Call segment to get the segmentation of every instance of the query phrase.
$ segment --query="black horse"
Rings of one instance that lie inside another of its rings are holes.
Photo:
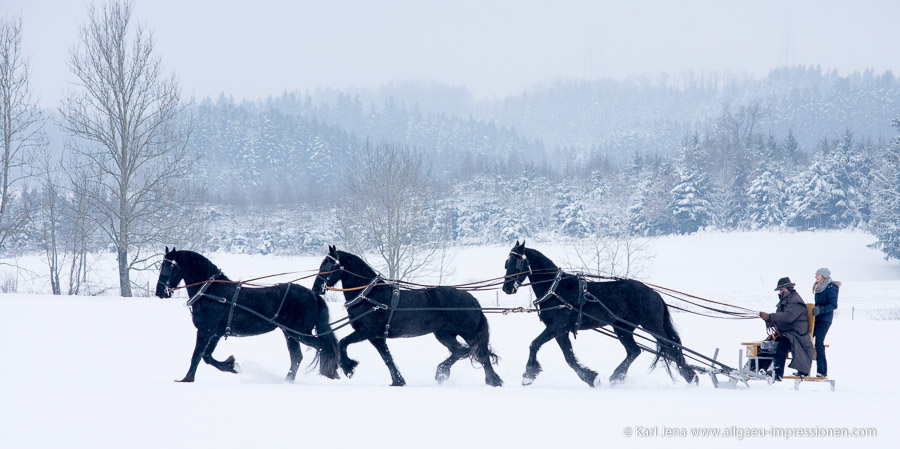
[[[281,327],[286,338],[291,361],[291,366],[286,378],[290,383],[294,380],[302,358],[299,341],[318,350],[312,366],[318,363],[320,374],[330,378],[337,378],[338,355],[336,339],[329,323],[329,312],[323,298],[305,287],[294,284],[283,284],[259,288],[244,288],[238,283],[230,281],[219,268],[202,255],[191,251],[178,251],[166,249],[155,294],[161,298],[170,298],[175,287],[184,279],[189,296],[193,323],[197,329],[197,337],[189,370],[181,382],[193,382],[200,359],[222,371],[237,373],[234,356],[224,361],[215,360],[212,354],[221,337],[260,335]],[[316,328],[316,335],[310,333]]]
[[[611,383],[623,381],[631,364],[641,352],[633,333],[637,325],[669,342],[657,340],[657,356],[653,363],[655,367],[661,355],[671,376],[669,364],[673,362],[688,383],[697,381],[697,375],[686,363],[681,348],[670,342],[680,344],[680,338],[672,323],[668,307],[657,292],[635,280],[619,280],[599,282],[588,282],[583,277],[563,272],[549,258],[517,241],[506,262],[506,278],[503,285],[503,292],[514,295],[527,276],[537,299],[535,303],[539,310],[539,317],[545,328],[531,344],[529,357],[523,377],[523,385],[530,385],[540,372],[541,367],[537,360],[537,351],[548,341],[555,338],[561,349],[568,365],[590,386],[598,385],[597,373],[579,363],[573,351],[569,333],[611,325],[618,339],[626,349],[626,358],[618,366],[610,378]]]
[[[468,357],[484,366],[486,384],[501,387],[502,381],[490,364],[497,362],[497,356],[490,350],[488,322],[477,300],[468,292],[448,287],[441,287],[407,290],[389,284],[359,257],[330,246],[329,253],[324,259],[313,287],[314,292],[324,294],[326,287],[333,287],[338,281],[342,282],[349,318],[354,331],[339,342],[341,369],[351,378],[358,363],[348,357],[347,348],[350,344],[367,340],[375,347],[390,371],[393,386],[404,386],[405,381],[395,365],[386,342],[387,338],[415,337],[433,333],[440,343],[448,348],[451,355],[437,366],[435,378],[440,384],[449,377],[452,364],[463,358]],[[466,347],[459,342],[458,336],[466,342]]]

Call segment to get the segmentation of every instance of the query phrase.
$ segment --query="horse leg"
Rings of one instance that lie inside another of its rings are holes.
[[[195,347],[192,355],[189,369],[187,373],[180,382],[193,382],[195,378],[195,374],[200,361],[205,353],[210,342],[215,336],[207,332],[202,331],[198,329],[196,339]]]
[[[237,369],[238,367],[233,356],[229,356],[225,361],[218,361],[214,359],[212,355],[221,337],[215,334],[209,341],[209,343],[202,357],[205,362],[215,367],[221,371],[225,372],[238,373]]]
[[[617,366],[609,380],[613,383],[618,383],[624,381],[626,377],[628,369],[633,362],[640,354],[641,350],[635,341],[633,333],[634,328],[629,326],[629,330],[616,326],[614,330],[621,344],[625,347],[626,353],[626,358]]]
[[[351,344],[359,342],[367,339],[366,336],[358,331],[354,331],[340,340],[339,344],[340,362],[340,366],[345,375],[349,378],[352,378],[355,369],[359,362],[349,358],[347,351],[347,347]]]
[[[496,372],[493,367],[490,360],[482,360],[478,359],[479,363],[481,363],[485,371],[485,379],[486,383],[490,386],[499,387],[503,385],[503,381]]]
[[[533,383],[537,376],[542,370],[540,365],[537,360],[537,353],[540,348],[557,334],[561,330],[547,327],[533,341],[530,346],[529,358],[526,364],[526,370],[523,376],[522,385],[529,385]]]
[[[291,361],[291,365],[288,373],[285,381],[293,383],[300,365],[303,357],[299,342],[293,338],[286,332],[285,333],[286,341]]]
[[[438,365],[435,376],[436,381],[440,384],[449,378],[451,366],[459,360],[467,356],[469,352],[469,348],[461,345],[457,339],[455,334],[442,333],[436,332],[435,336],[441,344],[448,348],[451,353],[449,357]]]
[[[392,379],[392,386],[404,386],[406,383],[396,366],[390,353],[385,339],[374,337],[369,339],[370,342],[376,349],[389,369]]]
[[[568,332],[566,333],[555,337],[558,344],[564,355],[564,357],[567,363],[576,373],[582,380],[592,387],[599,386],[599,381],[597,380],[598,374],[594,371],[580,364],[577,359],[574,353],[571,341]]]

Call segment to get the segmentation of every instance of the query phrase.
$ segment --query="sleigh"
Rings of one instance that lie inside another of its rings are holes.
[[[743,366],[742,371],[748,380],[765,380],[771,385],[774,381],[772,370],[772,363],[774,359],[777,342],[771,339],[767,339],[762,341],[742,342],[743,350],[746,354],[747,360]],[[794,390],[798,390],[801,382],[829,383],[831,391],[835,391],[835,380],[825,377],[799,376],[783,376],[782,380],[794,380]],[[807,304],[807,315],[809,322],[809,329],[810,339],[812,339],[815,318],[812,314],[813,304]],[[813,348],[813,358],[815,358],[815,348]],[[790,351],[787,358],[791,358]]]

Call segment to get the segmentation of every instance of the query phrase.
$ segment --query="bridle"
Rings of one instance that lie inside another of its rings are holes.
[[[176,289],[170,287],[170,282],[175,271],[180,269],[179,265],[173,260],[164,258],[162,262],[160,274],[158,281],[158,285],[163,285],[165,293],[171,297],[171,295]]]
[[[509,256],[504,267],[508,272],[511,267],[516,270],[513,281],[515,290],[517,290],[522,284],[526,276],[532,274],[530,263],[524,254],[520,254],[510,250]],[[514,275],[506,275],[510,277]]]
[[[345,270],[339,259],[328,254],[325,260],[329,259],[333,262],[328,268],[319,272],[316,277],[317,280],[321,280],[323,284],[322,293],[324,293],[325,288],[329,286],[329,282],[336,273],[338,275],[331,284],[334,285],[337,281],[344,270]]]

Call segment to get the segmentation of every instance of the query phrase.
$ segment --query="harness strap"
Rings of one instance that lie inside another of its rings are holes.
[[[234,310],[237,304],[237,300],[241,289],[241,284],[237,284],[235,289],[231,303],[231,307],[229,313],[226,324],[225,334],[224,336],[226,340],[231,334],[231,326]]]
[[[185,303],[185,307],[190,307],[203,296],[204,296],[205,292],[214,281],[222,274],[221,270],[210,277],[201,287],[197,294],[196,294]]]
[[[548,299],[552,296],[560,297],[556,294],[556,290],[561,279],[563,273],[562,269],[558,269],[556,276],[547,293],[540,298],[534,301],[533,305],[537,306]]]
[[[372,289],[376,285],[383,280],[382,276],[379,274],[373,279],[359,295],[344,304],[344,307],[347,308],[351,307],[359,303],[360,301],[365,300],[371,302],[371,301],[367,296]]]
[[[384,332],[384,339],[387,340],[392,318],[397,306],[399,302],[400,289],[398,284],[394,282],[390,310]]]
[[[273,317],[268,321],[273,324],[278,317],[281,310],[290,290],[290,288],[292,284],[289,283],[284,294],[280,304],[276,312]]]
[[[578,306],[578,314],[575,323],[573,331],[572,331],[575,338],[577,339],[577,333],[579,329],[582,322],[584,302],[586,301],[587,287],[586,281],[583,274],[579,273],[577,276],[579,285]]]

